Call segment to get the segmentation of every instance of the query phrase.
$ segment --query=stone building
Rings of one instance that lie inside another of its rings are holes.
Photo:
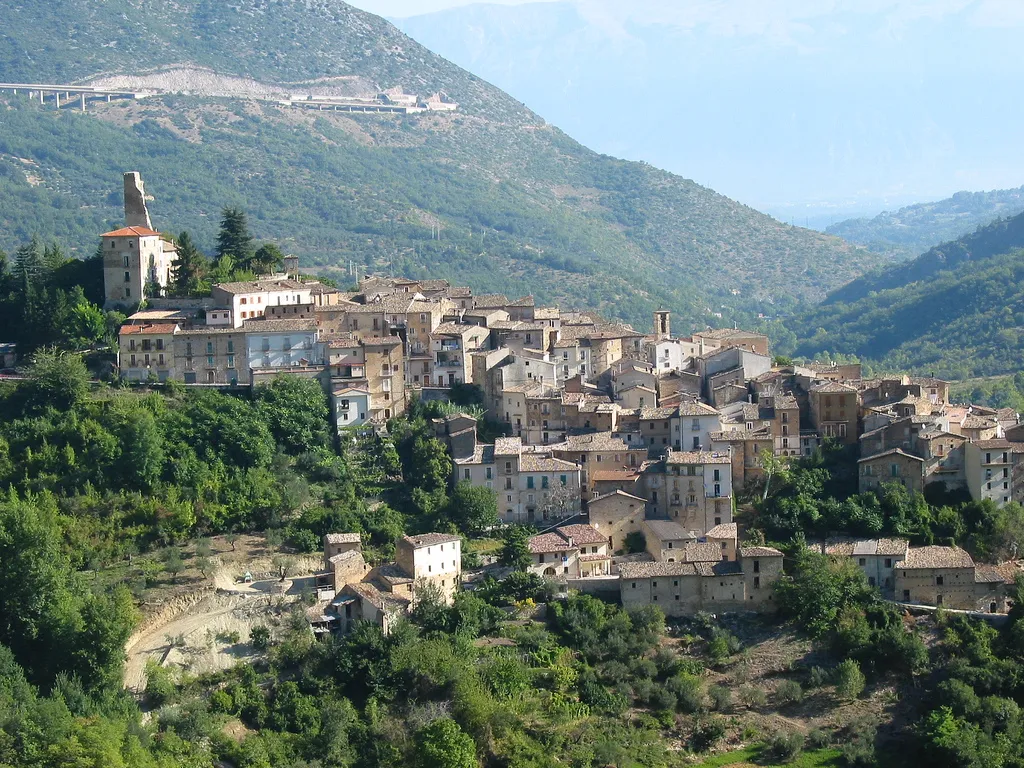
[[[584,578],[610,575],[611,555],[608,549],[608,542],[604,535],[590,525],[578,524],[565,526],[531,537],[528,542],[532,560],[529,570],[541,576],[552,578]]]

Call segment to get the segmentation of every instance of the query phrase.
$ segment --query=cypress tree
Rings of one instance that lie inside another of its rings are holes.
[[[239,209],[225,208],[222,212],[222,221],[220,231],[218,235],[217,257],[230,256],[239,267],[247,270],[251,267],[255,251],[253,244],[253,239],[248,229],[247,221],[245,213]]]
[[[174,267],[173,285],[176,293],[183,296],[193,295],[198,293],[200,283],[207,273],[208,265],[205,257],[197,248],[189,233],[185,231],[180,234],[176,240],[177,248],[177,257]]]

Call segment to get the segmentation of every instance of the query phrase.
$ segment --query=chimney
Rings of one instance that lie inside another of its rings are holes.
[[[128,172],[123,175],[124,187],[124,202],[125,226],[132,227],[141,227],[152,230],[153,229],[147,206],[144,185],[139,172]]]

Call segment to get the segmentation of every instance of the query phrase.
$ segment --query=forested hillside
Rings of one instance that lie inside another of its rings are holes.
[[[895,211],[886,211],[873,218],[859,218],[842,221],[827,228],[826,232],[867,247],[876,252],[909,258],[913,258],[937,244],[961,237],[999,217],[1011,217],[1024,211],[1024,186],[1020,188],[982,192],[960,192],[945,200],[907,206]]]
[[[1024,213],[1011,219],[1000,220],[958,240],[935,247],[912,262],[870,274],[831,294],[823,303],[787,323],[803,337],[796,347],[796,354],[811,358],[825,354],[853,355],[889,370],[929,372],[952,380],[1017,372],[1024,349],[1024,247]]]
[[[56,3],[32,2],[0,9],[0,64],[8,80],[69,81],[172,65],[202,66],[303,92],[319,87],[350,94],[397,86],[422,95],[441,89],[461,105],[456,115],[350,116],[294,111],[269,102],[170,96],[101,105],[84,115],[11,99],[0,113],[0,223],[8,250],[36,234],[58,237],[72,253],[91,254],[97,233],[119,222],[120,172],[139,169],[147,182],[158,227],[173,231],[188,229],[209,249],[221,205],[247,209],[256,237],[276,240],[312,265],[355,266],[458,279],[480,290],[538,294],[540,300],[590,306],[645,325],[655,305],[670,307],[684,320],[704,324],[712,311],[737,319],[823,297],[826,291],[881,263],[881,258],[834,238],[785,225],[698,185],[643,164],[624,162],[588,151],[499,90],[427,51],[382,20],[338,2],[209,4],[191,0],[170,7],[66,0]],[[62,28],[69,38],[43,32]]]

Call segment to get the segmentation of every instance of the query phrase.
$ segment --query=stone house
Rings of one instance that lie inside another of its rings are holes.
[[[970,441],[965,444],[965,471],[968,489],[973,499],[978,500],[990,499],[1000,506],[1012,500],[1019,501],[1013,492],[1014,466],[1021,461],[1024,444],[1012,443],[1004,439],[989,439],[987,440]]]
[[[670,451],[659,461],[650,463],[644,468],[642,481],[649,503],[650,517],[673,520],[699,537],[713,527],[732,522],[732,456],[710,452],[680,452]]]
[[[833,437],[845,444],[856,444],[858,440],[858,425],[859,405],[858,392],[855,387],[837,382],[822,382],[811,387],[809,394],[809,413],[812,426],[825,437]]]
[[[533,536],[529,540],[529,547],[532,558],[529,570],[538,575],[551,578],[584,578],[610,575],[611,555],[608,550],[608,542],[604,535],[589,525],[577,524],[557,528],[551,531]]]
[[[923,491],[924,481],[924,459],[906,452],[898,447],[878,454],[860,459],[858,463],[859,491],[862,493],[879,489],[883,484],[896,483],[904,486],[909,491],[919,493]]]
[[[755,432],[742,430],[715,432],[710,433],[710,450],[714,453],[724,454],[728,453],[731,457],[731,467],[734,489],[738,493],[751,483],[764,476],[762,453],[766,451],[770,452],[774,451],[775,440],[767,429]]]
[[[591,497],[590,478],[591,473],[597,471],[630,469],[639,467],[647,460],[648,449],[637,441],[630,441],[616,436],[611,432],[596,432],[591,434],[568,435],[564,442],[549,446],[553,456],[568,462],[574,462],[579,467],[582,493]]]
[[[461,538],[456,535],[436,533],[429,533],[412,536],[404,536],[399,539],[396,546],[396,564],[417,586],[421,583],[433,585],[445,601],[450,605],[461,584]]]
[[[975,564],[967,552],[957,547],[927,546],[908,549],[905,559],[895,570],[895,591],[897,600],[906,603],[914,603],[966,610],[976,610]]]
[[[682,402],[674,410],[670,418],[671,426],[671,444],[675,450],[703,450],[710,449],[711,443],[710,435],[721,430],[721,413],[714,408],[701,402]]]
[[[161,381],[179,378],[174,369],[174,338],[180,327],[176,322],[157,322],[155,323],[136,323],[126,324],[121,327],[118,338],[119,346],[118,364],[121,376],[131,381],[146,381],[152,378]]]
[[[655,560],[671,562],[684,558],[684,548],[686,544],[695,542],[695,538],[692,533],[675,522],[668,520],[651,519],[643,521],[641,529],[645,537],[646,550]]]
[[[625,551],[625,538],[631,533],[641,531],[645,518],[646,500],[624,491],[615,491],[590,500],[588,506],[590,524],[605,538],[612,553]]]

